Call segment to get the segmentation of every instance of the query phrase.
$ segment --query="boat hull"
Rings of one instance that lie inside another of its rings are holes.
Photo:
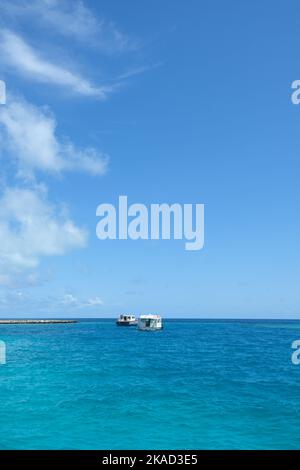
[[[134,322],[130,321],[132,322],[128,321],[118,321],[116,322],[117,326],[126,326],[124,327],[133,326],[137,326],[137,322],[136,321]]]
[[[159,331],[163,329],[163,327],[162,326],[158,327],[139,327],[141,326],[138,327],[139,331]]]

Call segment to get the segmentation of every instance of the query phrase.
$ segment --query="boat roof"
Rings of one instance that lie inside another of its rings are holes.
[[[152,314],[144,314],[146,315],[142,315],[141,314],[140,319],[160,319],[161,317],[160,315]]]

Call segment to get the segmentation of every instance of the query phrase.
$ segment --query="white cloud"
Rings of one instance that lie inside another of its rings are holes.
[[[113,87],[109,86],[98,87],[82,77],[80,75],[61,66],[53,63],[44,58],[37,52],[18,35],[8,30],[2,30],[0,33],[0,46],[1,62],[10,66],[23,75],[28,77],[33,80],[49,84],[62,86],[75,93],[100,99],[106,99],[107,95],[113,91]]]
[[[162,66],[163,64],[162,62],[158,62],[151,65],[142,66],[138,67],[129,69],[125,72],[120,75],[119,75],[118,79],[120,80],[124,80],[130,78],[134,76],[140,75],[148,71],[150,71],[157,68]]]
[[[65,294],[63,298],[62,303],[65,305],[73,305],[78,303],[78,301],[76,297],[75,297],[71,294]]]
[[[91,11],[80,1],[72,0],[72,2],[64,0],[40,0],[34,1],[24,10],[31,14],[36,14],[38,12],[43,22],[54,28],[59,32],[65,35],[82,39],[88,39],[97,34],[101,25]]]
[[[87,233],[82,229],[76,226],[72,220],[48,202],[46,192],[40,189],[6,188],[0,199],[0,285],[11,285],[16,277],[25,270],[37,268],[41,257],[62,255],[72,249],[85,247],[87,239]]]
[[[87,304],[87,306],[93,307],[102,305],[104,304],[102,300],[98,297],[96,297],[88,299]]]
[[[38,17],[39,24],[67,37],[88,43],[94,45],[107,52],[119,52],[136,47],[136,43],[131,40],[112,22],[97,17],[92,10],[87,7],[82,0],[32,0],[28,3],[23,0],[16,0],[12,3],[11,0],[2,0],[2,10],[6,17],[19,20],[28,20],[33,21]]]
[[[101,175],[105,173],[108,161],[108,157],[92,147],[83,149],[77,149],[71,141],[64,142],[60,141],[56,135],[56,122],[54,117],[46,108],[39,108],[21,100],[13,100],[9,99],[7,105],[0,108],[0,135],[1,139],[0,146],[5,150],[9,149],[14,158],[17,162],[20,174],[27,174],[36,170],[57,173],[64,171],[84,171],[93,175]]]
[[[98,297],[90,298],[87,300],[79,299],[76,297],[71,293],[67,293],[63,296],[62,303],[63,305],[68,306],[80,308],[92,307],[96,307],[104,305],[103,301]]]

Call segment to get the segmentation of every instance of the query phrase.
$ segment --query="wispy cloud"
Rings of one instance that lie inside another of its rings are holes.
[[[78,299],[72,294],[68,293],[63,296],[62,303],[63,305],[67,305],[67,306],[71,305],[73,306],[78,304]]]
[[[122,52],[137,47],[137,42],[132,40],[113,22],[100,18],[80,0],[32,0],[28,3],[23,0],[16,0],[12,3],[11,0],[2,0],[1,8],[6,17],[20,21],[29,21],[34,22],[38,18],[37,26],[45,27],[62,35],[97,47],[107,52]]]
[[[98,297],[94,297],[93,299],[85,299],[76,297],[74,294],[68,292],[62,296],[56,296],[51,293],[46,296],[33,296],[21,286],[15,285],[15,289],[0,289],[0,312],[7,314],[8,309],[18,316],[22,316],[25,311],[29,311],[37,313],[42,317],[60,317],[66,313],[82,311],[89,311],[89,314],[96,314],[104,304],[102,300]]]
[[[79,299],[71,293],[66,293],[63,297],[63,298],[61,303],[65,306],[75,307],[80,308],[94,307],[98,307],[104,305],[104,302],[99,297],[95,297],[87,299],[88,300]]]
[[[11,67],[19,73],[33,80],[49,84],[61,86],[75,93],[86,96],[94,97],[102,100],[107,98],[108,94],[115,89],[111,86],[96,86],[78,74],[60,65],[53,63],[46,59],[32,47],[20,36],[9,30],[4,29],[0,31],[0,51],[2,63]]]
[[[92,175],[102,175],[107,171],[108,157],[96,148],[87,146],[80,149],[69,137],[62,137],[58,132],[56,118],[47,107],[38,107],[22,99],[8,96],[7,104],[0,107],[0,163],[2,167],[1,177],[11,179],[11,171],[5,172],[12,163],[19,179],[0,188],[0,286],[17,287],[21,285],[34,285],[37,281],[40,262],[43,258],[63,255],[69,251],[86,246],[88,232],[75,224],[70,216],[50,201],[46,186],[36,184],[38,177],[73,171],[82,172]],[[20,0],[1,0],[0,33],[0,67],[3,72],[60,89],[71,94],[103,100],[120,87],[121,82],[161,65],[143,66],[127,69],[118,79],[111,79],[108,85],[99,83],[94,74],[85,74],[84,68],[68,65],[50,52],[57,46],[67,51],[69,47],[76,48],[76,58],[88,48],[93,60],[101,63],[103,52],[117,54],[136,49],[138,44],[121,31],[115,23],[98,17],[80,0],[34,0],[27,2]],[[102,299],[96,296],[83,300],[67,293],[63,301],[65,305],[93,308],[103,305]],[[86,55],[84,63],[88,63],[90,57]]]
[[[33,269],[38,266],[41,257],[56,256],[62,255],[71,249],[85,247],[87,240],[87,234],[85,230],[77,227],[71,219],[62,211],[48,201],[46,190],[39,188],[31,189],[12,187],[6,187],[0,199],[0,285],[12,285],[14,281],[24,270]]]
[[[87,306],[91,307],[95,307],[99,306],[104,305],[104,302],[99,297],[96,297],[88,299],[87,304],[86,302]]]
[[[118,80],[124,80],[130,78],[134,76],[140,75],[144,73],[162,66],[163,64],[162,62],[158,62],[152,65],[148,65],[132,68],[129,69],[120,75],[118,76]]]
[[[79,149],[68,139],[61,141],[56,134],[56,122],[54,116],[50,113],[48,109],[40,108],[30,104],[23,100],[9,99],[7,106],[0,107],[0,149],[9,151],[17,165],[19,175],[27,176],[36,171],[43,171],[55,173],[59,173],[63,171],[83,171],[93,175],[101,175],[105,173],[108,161],[108,157],[104,154],[91,147]]]

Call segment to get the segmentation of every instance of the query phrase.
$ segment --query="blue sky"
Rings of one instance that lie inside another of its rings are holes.
[[[300,77],[298,50],[300,6],[296,1],[279,2],[197,1],[72,1],[40,0],[24,7],[24,2],[0,0],[0,78],[7,83],[7,104],[0,107],[0,154],[1,158],[0,201],[0,311],[1,317],[18,316],[74,317],[113,316],[123,312],[143,313],[156,312],[165,316],[208,317],[298,318],[300,314],[299,283],[299,137],[300,129],[300,108],[291,103],[291,83]],[[205,203],[205,247],[201,251],[187,252],[182,241],[99,241],[96,237],[96,207],[103,202],[115,204],[121,194],[128,195],[129,203]]]

